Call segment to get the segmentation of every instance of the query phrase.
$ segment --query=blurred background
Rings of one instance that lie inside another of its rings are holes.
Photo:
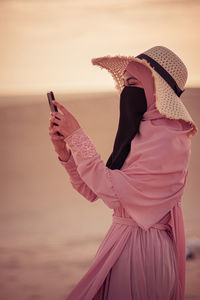
[[[65,299],[68,293],[87,271],[98,248],[112,221],[112,211],[99,200],[95,203],[90,203],[81,196],[71,187],[67,173],[58,160],[48,133],[49,121],[49,109],[46,96],[47,90],[53,90],[58,101],[64,105],[74,114],[85,131],[91,138],[104,161],[106,161],[112,149],[118,121],[119,93],[115,90],[113,80],[107,72],[91,65],[92,57],[108,55],[137,55],[156,45],[166,46],[176,53],[186,64],[189,74],[186,90],[181,97],[196,123],[200,127],[199,110],[200,83],[199,68],[200,39],[199,35],[200,21],[200,1],[168,0],[55,0],[0,0],[1,17],[0,22],[0,82],[1,186],[0,232],[0,300],[21,299],[41,299],[56,300]],[[200,238],[200,226],[199,215],[200,205],[198,188],[200,167],[199,160],[200,143],[198,134],[192,139],[192,150],[189,168],[189,175],[183,199],[183,210],[186,238]],[[187,260],[186,285],[186,299],[200,299],[200,259],[197,254],[194,260]]]

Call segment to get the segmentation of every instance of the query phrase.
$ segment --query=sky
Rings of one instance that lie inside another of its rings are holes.
[[[0,0],[0,9],[1,13],[0,24],[0,95],[11,94],[39,94],[51,90],[58,92],[71,92],[105,90],[114,90],[114,82],[108,72],[90,64],[92,58],[107,55],[130,55],[135,56],[156,45],[162,45],[171,49],[182,59],[188,68],[189,75],[187,86],[200,86],[199,66],[200,40],[200,1],[187,0],[81,0]]]

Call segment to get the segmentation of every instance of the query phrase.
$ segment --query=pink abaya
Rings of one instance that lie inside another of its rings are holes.
[[[139,132],[132,141],[130,152],[121,169],[112,170],[106,167],[91,141],[81,128],[77,129],[74,133],[65,139],[71,150],[70,159],[66,162],[60,161],[68,172],[73,187],[87,199],[92,202],[100,198],[113,212],[113,221],[97,252],[92,264],[86,274],[68,295],[67,300],[183,300],[185,284],[185,238],[181,202],[187,176],[191,142],[188,134],[191,129],[184,121],[167,119],[157,111],[152,96],[154,87],[153,80],[146,95],[148,103],[148,108],[140,124]]]

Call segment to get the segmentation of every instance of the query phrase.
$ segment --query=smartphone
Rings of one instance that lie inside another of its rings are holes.
[[[57,112],[58,111],[56,106],[52,103],[52,100],[55,100],[54,93],[51,91],[47,93],[47,95],[48,99],[51,112]]]
[[[49,105],[51,112],[58,112],[58,110],[56,106],[52,103],[52,100],[55,100],[55,97],[53,92],[51,91],[49,92],[47,92],[47,96],[49,104]],[[64,135],[60,134],[60,132],[57,132],[57,135],[62,136]],[[59,126],[55,123],[52,123],[56,126]]]

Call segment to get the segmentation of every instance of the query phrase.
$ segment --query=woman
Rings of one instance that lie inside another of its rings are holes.
[[[108,56],[92,59],[93,64],[106,69],[110,72],[116,82],[116,86],[120,93],[120,119],[113,150],[106,164],[102,161],[94,146],[77,121],[58,101],[54,103],[61,112],[53,113],[50,122],[50,135],[59,159],[69,175],[73,187],[91,202],[101,198],[107,206],[113,210],[113,222],[98,250],[89,270],[67,297],[68,300],[110,299],[115,300],[124,299],[129,300],[184,299],[185,277],[185,239],[181,203],[183,192],[187,177],[191,143],[189,136],[198,132],[195,124],[179,97],[183,91],[187,78],[187,69],[179,57],[170,50],[161,46],[156,46],[135,57],[116,56],[112,57]],[[56,135],[57,130],[61,133],[62,137]]]

